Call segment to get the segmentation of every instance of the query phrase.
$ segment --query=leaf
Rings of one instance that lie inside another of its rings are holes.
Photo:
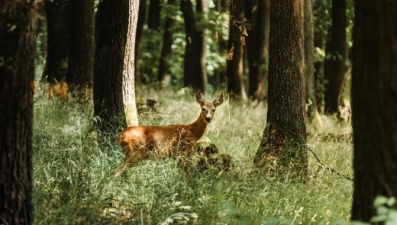
[[[374,201],[374,208],[377,208],[387,203],[388,202],[388,198],[384,196],[377,196]]]
[[[387,217],[387,215],[378,215],[373,217],[372,217],[370,221],[372,223],[377,222],[381,222],[386,221]]]
[[[393,209],[391,211],[390,209],[388,220],[386,221],[386,225],[388,225],[397,224],[397,210]]]

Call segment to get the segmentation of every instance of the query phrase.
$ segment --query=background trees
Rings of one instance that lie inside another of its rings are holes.
[[[397,46],[397,33],[392,31],[397,31],[397,22],[395,18],[397,10],[397,3],[393,1],[384,1],[374,0],[366,2],[355,0],[355,14],[353,39],[354,43],[353,50],[352,95],[354,142],[354,191],[353,198],[352,219],[369,222],[372,216],[377,215],[372,202],[379,195],[390,197],[397,196],[397,165],[396,161],[397,155],[397,103],[397,49],[391,46]]]
[[[37,10],[40,4],[35,1],[15,1],[9,2],[1,1],[0,6],[0,96],[0,181],[0,224],[33,224],[33,198],[32,194],[33,188],[32,142],[33,98],[33,93],[35,90],[34,78],[35,64],[34,65],[35,54],[37,22]]]

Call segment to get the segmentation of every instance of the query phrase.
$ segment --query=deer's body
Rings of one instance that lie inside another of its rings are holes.
[[[209,122],[211,122],[216,107],[223,103],[223,94],[217,97],[212,103],[205,101],[204,97],[199,91],[196,95],[196,101],[200,104],[202,111],[196,121],[190,124],[182,125],[156,126],[135,126],[129,127],[119,134],[118,138],[121,146],[125,154],[125,160],[117,170],[116,177],[119,176],[124,168],[133,166],[141,160],[151,158],[165,158],[170,157],[178,159],[178,164],[185,168],[189,166],[189,159],[194,154],[197,142],[203,135]]]

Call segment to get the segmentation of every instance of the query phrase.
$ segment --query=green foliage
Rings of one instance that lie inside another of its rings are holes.
[[[101,137],[101,143],[97,138],[98,134],[91,129],[91,121],[93,110],[92,103],[83,106],[72,98],[65,103],[58,99],[47,100],[44,87],[39,86],[35,94],[33,147],[34,153],[34,195],[36,224],[178,224],[183,223],[198,224],[341,224],[349,220],[351,203],[352,183],[326,170],[318,165],[313,156],[309,154],[309,179],[305,185],[286,178],[281,180],[276,174],[268,174],[256,170],[252,163],[265,126],[266,106],[261,104],[255,108],[248,104],[232,104],[227,101],[217,110],[215,117],[207,129],[205,137],[217,146],[220,153],[225,153],[231,156],[234,166],[231,171],[220,174],[211,171],[195,172],[185,180],[173,160],[144,161],[129,169],[117,179],[114,178],[115,171],[122,161],[124,157],[114,135]],[[177,92],[166,91],[160,92],[147,88],[139,92],[138,101],[148,98],[159,100],[160,104],[156,112],[149,113],[141,116],[140,125],[161,125],[193,122],[201,110],[194,99],[194,95],[189,89],[183,89]],[[309,139],[309,147],[315,151],[325,164],[345,174],[351,174],[351,144],[342,142],[332,143],[323,140]],[[335,126],[333,120],[324,118],[326,128],[322,131],[340,133],[349,128],[341,125]]]

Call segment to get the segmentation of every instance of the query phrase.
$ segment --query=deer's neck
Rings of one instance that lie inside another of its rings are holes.
[[[203,135],[206,129],[207,125],[207,123],[204,118],[201,117],[201,112],[197,120],[190,125],[190,130],[197,139],[197,140],[201,138]]]

